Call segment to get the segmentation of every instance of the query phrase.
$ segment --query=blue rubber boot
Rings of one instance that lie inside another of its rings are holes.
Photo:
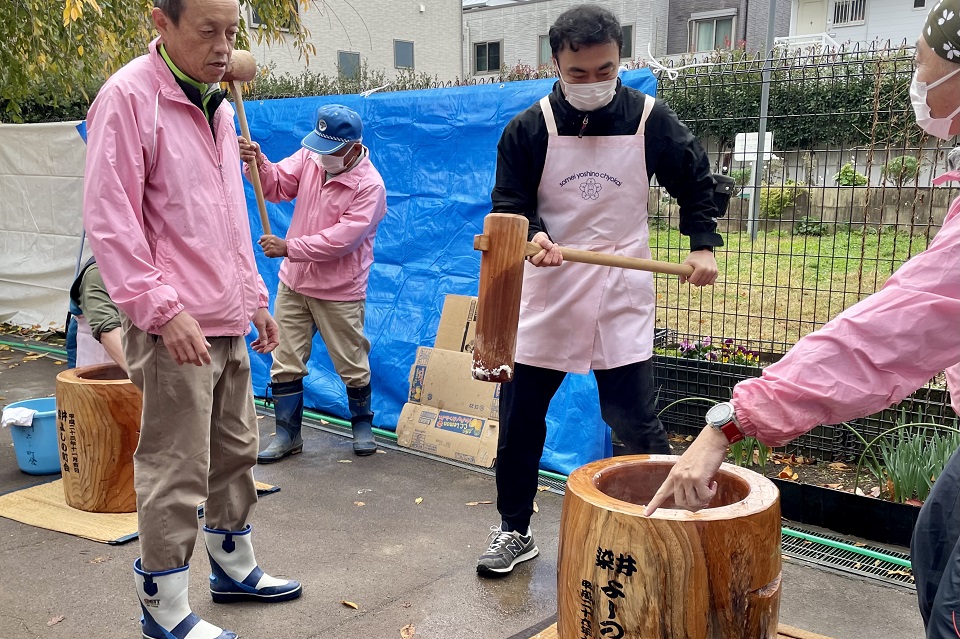
[[[303,410],[303,385],[302,378],[291,382],[275,383],[271,385],[274,403],[276,427],[274,438],[266,448],[258,454],[257,461],[262,464],[274,463],[290,455],[302,453],[303,445],[301,433]]]
[[[255,558],[251,538],[251,526],[239,531],[230,531],[215,529],[204,526],[203,531],[211,566],[210,588],[213,601],[217,603],[229,603],[243,601],[279,602],[298,598],[302,593],[302,585],[297,581],[278,579],[269,576],[260,569]]]
[[[143,571],[140,558],[134,562],[135,579],[142,612],[141,625],[143,639],[184,639],[188,636],[192,639],[238,639],[236,634],[218,627],[203,620],[191,610],[188,600],[189,566],[153,573]]]
[[[353,446],[355,454],[359,456],[366,456],[375,453],[377,449],[372,430],[372,422],[374,415],[371,409],[371,388],[369,384],[358,388],[347,387],[347,391],[353,436]]]

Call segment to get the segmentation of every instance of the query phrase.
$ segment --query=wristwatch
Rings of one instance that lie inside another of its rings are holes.
[[[744,439],[744,434],[736,423],[734,407],[731,402],[721,402],[711,407],[707,412],[705,418],[708,425],[722,432],[730,444],[738,442]]]

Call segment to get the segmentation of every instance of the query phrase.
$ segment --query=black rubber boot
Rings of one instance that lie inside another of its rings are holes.
[[[303,445],[301,435],[303,408],[303,387],[302,378],[291,382],[281,383],[275,383],[271,385],[274,403],[276,426],[275,436],[267,448],[258,454],[257,462],[263,464],[276,462],[288,456],[302,452]]]
[[[366,386],[358,388],[347,387],[347,391],[354,442],[353,446],[355,454],[359,456],[371,455],[377,451],[377,445],[373,437],[372,422],[374,415],[371,409],[371,388],[368,383]]]

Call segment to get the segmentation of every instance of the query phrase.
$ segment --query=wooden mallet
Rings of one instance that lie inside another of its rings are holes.
[[[507,382],[512,380],[518,328],[524,264],[525,258],[539,253],[542,249],[538,244],[526,240],[529,223],[523,215],[492,213],[485,217],[483,234],[475,236],[474,249],[481,251],[480,278],[472,374],[475,379],[494,382]],[[561,247],[563,261],[594,264],[682,276],[692,276],[693,266]]]
[[[228,68],[221,81],[229,83],[230,90],[234,98],[242,135],[250,143],[251,138],[245,113],[242,96],[242,91],[239,83],[252,81],[256,75],[256,62],[254,57],[249,51],[234,49]],[[264,233],[270,235],[271,231],[257,165],[255,161],[250,171],[250,176],[255,191],[259,213]]]

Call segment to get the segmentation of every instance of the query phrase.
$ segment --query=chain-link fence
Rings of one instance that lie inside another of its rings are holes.
[[[746,355],[755,352],[763,364],[776,360],[804,335],[879,288],[900,265],[925,248],[942,223],[954,193],[953,188],[932,186],[932,177],[946,170],[948,146],[926,135],[916,126],[908,92],[915,64],[913,48],[884,46],[867,49],[778,51],[771,63],[766,131],[773,135],[764,157],[756,155],[765,56],[738,52],[719,54],[704,64],[661,74],[659,93],[701,140],[716,170],[735,179],[737,190],[719,227],[726,245],[716,253],[721,275],[716,286],[699,289],[680,284],[675,277],[656,276],[661,346],[656,368],[662,408],[682,397],[699,396],[717,400],[728,399],[735,381],[761,372]],[[651,245],[656,258],[680,261],[690,248],[678,232],[679,206],[663,189],[653,188],[650,199]],[[862,451],[859,440],[843,427],[821,427],[797,443],[821,459]],[[954,418],[941,382],[936,381],[899,407],[939,422]],[[668,427],[689,434],[702,427],[706,403],[696,402],[673,406],[661,415]],[[893,409],[853,424],[868,438],[896,424],[901,409]],[[679,358],[683,350],[695,358]]]

